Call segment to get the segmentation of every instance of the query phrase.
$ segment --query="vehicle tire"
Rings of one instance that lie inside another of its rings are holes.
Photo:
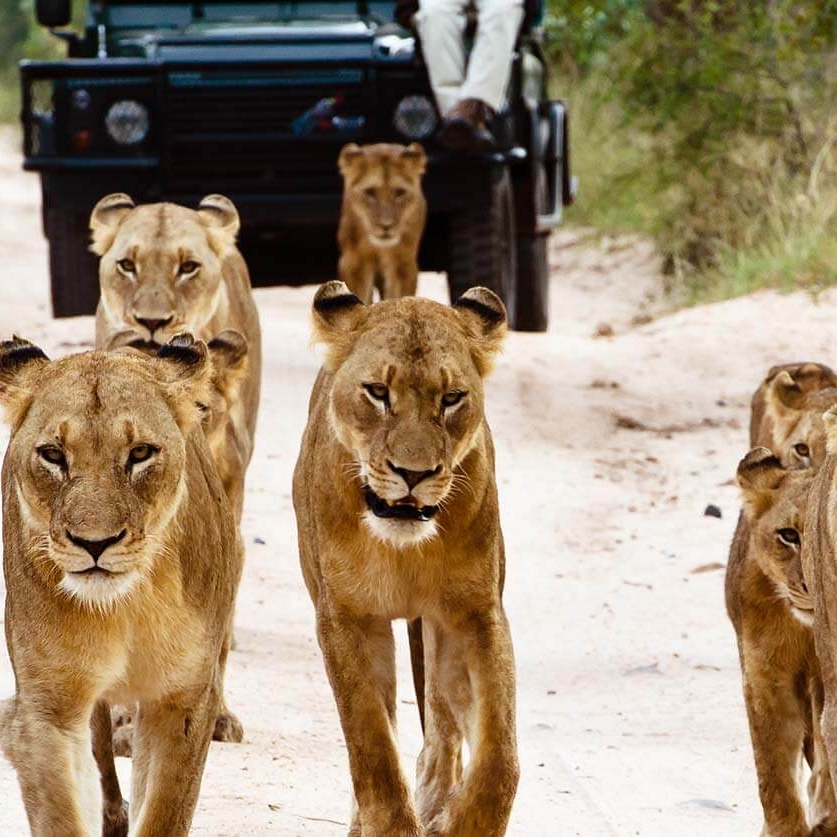
[[[450,223],[448,278],[451,301],[455,300],[471,287],[484,286],[496,292],[506,305],[510,327],[516,328],[516,313],[517,257],[515,211],[512,182],[507,166],[494,168],[486,190],[487,194],[475,193],[467,208],[455,213]]]
[[[517,263],[518,275],[515,289],[517,296],[514,308],[516,313],[514,327],[518,331],[541,332],[547,331],[549,308],[548,301],[549,279],[548,246],[549,234],[534,235],[528,234],[517,236]]]
[[[47,211],[47,230],[49,238],[49,257],[51,281],[52,308],[55,318],[94,314],[99,298],[98,258],[89,251],[89,239],[88,216],[56,208]]]

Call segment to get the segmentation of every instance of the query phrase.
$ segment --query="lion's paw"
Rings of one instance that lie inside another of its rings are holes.
[[[230,743],[241,743],[243,739],[244,733],[243,726],[236,716],[230,710],[224,709],[217,717],[213,734],[213,740]]]
[[[123,801],[121,808],[116,812],[109,812],[105,809],[103,824],[102,837],[127,837],[129,824],[128,811],[128,805],[127,801]]]

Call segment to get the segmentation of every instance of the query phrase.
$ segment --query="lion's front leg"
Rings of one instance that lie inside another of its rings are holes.
[[[113,743],[111,710],[109,704],[101,699],[95,706],[91,722],[92,744],[93,751],[100,775],[100,780],[103,797],[103,818],[102,837],[125,837],[128,833],[128,816],[127,807],[123,798],[115,767]]]
[[[53,704],[44,708],[44,695],[19,692],[3,719],[3,750],[16,770],[32,835],[36,837],[98,837],[102,832],[102,796],[97,768],[93,755],[90,726],[91,706],[85,710],[67,706],[65,711]],[[61,720],[73,718],[72,722]]]
[[[340,717],[348,752],[354,794],[357,806],[357,815],[353,817],[352,834],[360,832],[365,837],[418,837],[422,832],[412,802],[409,788],[400,766],[395,739],[395,679],[394,642],[390,623],[386,619],[371,617],[354,618],[330,612],[324,604],[319,606],[317,616],[318,637]]]
[[[804,721],[800,704],[796,696],[792,672],[776,671],[771,657],[765,657],[756,643],[751,643],[745,635],[740,644],[745,703],[749,722],[753,751],[764,818],[763,834],[773,837],[804,837],[809,834],[806,815],[799,791],[798,779],[803,756]]]
[[[214,726],[212,738],[216,741],[231,743],[242,743],[244,735],[243,726],[239,719],[227,706],[225,692],[221,692],[221,706]],[[220,681],[223,687],[225,680],[227,660],[233,641],[233,618],[232,615],[220,650],[218,665]],[[243,556],[243,544],[240,548]]]
[[[418,266],[415,256],[405,255],[382,260],[384,271],[381,295],[383,299],[399,298],[405,296],[414,296],[417,290],[418,272]]]
[[[416,796],[422,822],[429,823],[441,813],[451,792],[462,779],[462,747],[464,739],[462,720],[468,717],[474,702],[466,665],[461,653],[461,645],[454,636],[429,619],[422,619],[425,671],[425,730],[423,746],[418,760]]]
[[[171,700],[139,704],[136,720],[131,801],[132,837],[186,837],[194,814],[212,733],[220,705],[220,690],[213,677],[213,684],[200,693],[179,696]]]
[[[491,613],[471,613],[442,630],[453,633],[449,640],[459,653],[467,676],[464,681],[451,670],[448,685],[450,706],[459,708],[459,720],[468,741],[471,757],[461,783],[452,790],[442,811],[428,825],[427,833],[456,837],[501,837],[505,834],[519,778],[515,720],[515,671],[510,633],[503,609],[499,606]],[[472,689],[473,701],[467,701],[467,689]]]
[[[820,688],[813,688],[814,698],[812,702],[812,753],[811,774],[808,781],[809,821],[822,826],[821,831],[827,827],[837,834],[837,803],[821,729],[821,722],[823,699]]]

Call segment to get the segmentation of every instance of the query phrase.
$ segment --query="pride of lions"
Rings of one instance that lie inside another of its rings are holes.
[[[233,639],[234,604],[245,557],[240,531],[246,471],[253,452],[261,373],[260,327],[246,264],[236,246],[240,216],[229,198],[208,194],[195,210],[168,203],[139,206],[122,192],[101,199],[90,214],[91,248],[101,259],[95,350],[51,361],[41,349],[17,335],[0,344],[0,401],[11,433],[2,471],[5,632],[17,693],[0,706],[0,746],[17,773],[31,832],[38,837],[180,837],[189,833],[211,739],[239,743],[245,731],[224,698],[224,674]],[[514,656],[502,599],[505,570],[491,435],[484,415],[484,383],[507,330],[504,303],[488,288],[471,288],[449,307],[415,296],[419,245],[427,213],[420,182],[427,161],[419,145],[350,145],[339,155],[345,188],[339,235],[339,277],[315,292],[312,313],[314,340],[325,347],[292,484],[302,573],[315,609],[317,635],[345,737],[354,803],[349,837],[488,837],[505,834],[518,782]],[[743,504],[727,567],[726,604],[737,638],[764,822],[763,837],[837,837],[837,805],[830,767],[837,757],[837,374],[821,363],[796,363],[772,368],[752,398],[749,452],[737,466]],[[394,619],[408,620],[414,681],[424,737],[413,794],[397,756]],[[133,755],[129,802],[123,799],[113,755]],[[809,766],[807,789],[799,788],[802,763]]]
[[[245,732],[224,698],[224,677],[245,550],[239,528],[258,409],[261,366],[259,321],[246,265],[235,244],[240,220],[232,201],[213,193],[193,209],[167,203],[139,206],[122,192],[101,199],[90,214],[91,248],[101,259],[95,350],[51,361],[39,347],[18,336],[0,343],[0,401],[11,432],[2,472],[6,638],[16,682],[16,695],[0,705],[0,746],[17,773],[31,832],[38,837],[180,837],[189,833],[211,739],[240,742]],[[492,439],[484,414],[484,382],[507,329],[504,305],[491,290],[473,287],[448,307],[415,297],[418,247],[426,212],[420,186],[426,160],[420,146],[349,146],[339,157],[347,188],[340,231],[340,277],[317,290],[312,308],[314,339],[325,346],[325,361],[316,381],[293,483],[302,572],[316,611],[317,634],[348,749],[354,803],[350,835],[357,837],[480,836],[505,834],[518,781],[513,651],[502,599],[506,561],[499,519]],[[414,795],[397,757],[393,619],[408,619],[414,678],[424,735]],[[124,801],[114,764],[114,752],[133,755],[129,801]],[[373,286],[383,299],[372,305]]]

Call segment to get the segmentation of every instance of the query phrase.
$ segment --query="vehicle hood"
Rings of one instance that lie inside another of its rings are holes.
[[[193,23],[175,30],[134,30],[110,32],[109,53],[115,56],[167,61],[192,60],[222,61],[263,60],[293,61],[320,60],[324,58],[348,60],[370,60],[373,56],[377,26],[359,20],[341,21],[308,21],[288,23],[207,24]]]

